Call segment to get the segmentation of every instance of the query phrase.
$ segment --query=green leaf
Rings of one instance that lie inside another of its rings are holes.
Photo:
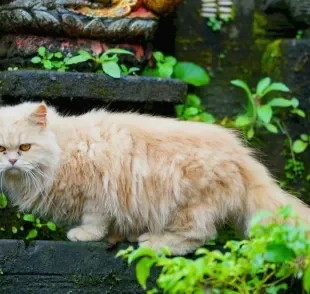
[[[38,231],[36,229],[32,229],[32,231],[31,229],[26,237],[27,240],[36,238],[38,234]]]
[[[155,260],[148,257],[145,257],[140,260],[139,261],[136,266],[136,272],[137,280],[144,290],[146,290],[146,286],[147,280],[150,274],[151,267],[154,265],[155,261]]]
[[[270,123],[264,125],[267,130],[272,133],[278,133],[278,128],[274,125]]]
[[[131,253],[128,259],[128,263],[129,265],[138,258],[147,256],[152,258],[156,258],[157,256],[154,250],[149,248],[143,247],[139,247],[138,249]]]
[[[281,218],[286,219],[289,217],[293,217],[296,216],[296,213],[292,207],[293,206],[287,205],[285,206],[280,207],[279,212],[278,210],[278,214]]]
[[[259,81],[258,85],[257,83],[256,94],[257,94],[261,96],[263,93],[271,83],[271,79],[268,77],[265,78]]]
[[[271,243],[266,246],[265,259],[270,262],[279,263],[285,262],[295,258],[295,254],[293,250],[288,247],[284,244]]]
[[[68,59],[65,63],[66,63],[66,65],[76,64],[88,61],[90,59],[85,56],[81,55],[77,55],[77,56],[72,57]]]
[[[268,104],[273,107],[288,107],[292,106],[292,100],[290,100],[283,98],[275,98],[271,100]]]
[[[8,203],[7,197],[4,195],[6,194],[0,193],[0,209],[3,209],[7,207]]]
[[[172,76],[173,72],[173,67],[171,65],[163,63],[164,64],[158,64],[158,72],[160,77],[163,78],[170,78]]]
[[[262,106],[257,109],[258,117],[266,124],[268,124],[270,121],[272,117],[273,112],[271,106],[267,104]]]
[[[35,222],[35,217],[31,214],[25,214],[23,218],[25,221],[30,222]]]
[[[19,231],[18,230],[15,226],[12,226],[12,233],[15,234]]]
[[[216,119],[215,118],[212,114],[205,112],[204,112],[199,115],[201,120],[202,121],[208,123],[215,123]]]
[[[45,57],[46,52],[46,48],[42,46],[40,47],[39,47],[37,51],[40,56]]]
[[[247,132],[247,137],[249,140],[253,138],[255,133],[253,127],[251,127]]]
[[[273,83],[264,91],[263,96],[264,96],[270,92],[273,91],[290,92],[290,90],[285,84],[281,83]]]
[[[47,225],[48,229],[52,231],[56,231],[56,226],[53,222],[49,221],[46,225]]]
[[[241,127],[241,128],[250,124],[251,122],[250,118],[248,116],[244,115],[239,115],[236,120],[235,123],[237,127]]]
[[[169,66],[174,67],[177,63],[177,59],[175,57],[171,56],[167,56],[166,58],[165,56],[164,63],[164,64],[171,65]]]
[[[157,68],[151,68],[147,67],[143,70],[142,75],[142,76],[146,76],[159,77],[159,73]]]
[[[59,59],[63,57],[63,54],[60,52],[56,52],[54,55],[55,57]]]
[[[35,56],[37,57],[33,57],[31,60],[32,63],[36,64],[40,63],[42,59],[40,58],[42,57]]]
[[[306,142],[309,141],[309,135],[305,134],[301,134],[301,139]]]
[[[304,290],[308,292],[309,294],[310,292],[310,265],[308,265],[304,273],[303,278],[303,286]]]
[[[301,140],[296,140],[293,144],[293,151],[296,153],[301,153],[305,151],[308,145],[308,143]]]
[[[120,64],[121,71],[124,73],[128,73],[128,69],[126,65],[124,64]]]
[[[286,283],[282,283],[278,285],[272,285],[267,288],[266,289],[266,293],[269,294],[278,294],[280,290],[287,290],[288,288],[287,284]]]
[[[120,257],[126,257],[126,259],[129,255],[130,254],[132,253],[134,249],[133,246],[129,246],[127,249],[119,250],[115,257],[117,258]]]
[[[209,84],[210,80],[210,78],[206,71],[201,67],[193,63],[189,62],[178,62],[175,67],[174,70],[174,75],[176,78],[181,80],[189,84],[193,85],[197,87]]]
[[[93,57],[88,51],[84,50],[80,50],[79,49],[78,54],[82,56],[86,59],[89,60],[93,58]]]
[[[48,53],[47,58],[49,60],[51,60],[54,56],[54,54],[52,53]]]
[[[113,49],[109,49],[104,52],[103,55],[116,54],[122,54],[133,55],[135,54],[127,50],[116,48],[111,48]]]
[[[114,78],[120,78],[121,76],[121,70],[118,64],[114,62],[110,61],[102,63],[102,68],[105,73],[110,76]]]
[[[175,109],[177,117],[181,117],[183,114],[185,106],[182,104],[180,105],[175,106]]]
[[[248,86],[244,81],[240,80],[232,80],[231,83],[233,85],[241,88],[244,89],[247,94],[249,99],[251,99],[252,95],[251,91]]]
[[[252,218],[250,226],[251,226],[251,227],[256,225],[260,223],[262,220],[267,218],[272,217],[273,214],[270,211],[264,210],[261,211],[255,214],[256,215]]]
[[[140,68],[136,67],[132,67],[128,70],[128,74],[135,73],[133,72],[140,71]]]
[[[154,59],[158,62],[164,62],[164,60],[165,58],[163,53],[158,51],[156,52],[154,52],[153,55]]]
[[[297,108],[299,105],[299,100],[298,99],[294,97],[294,98],[291,99],[291,103],[294,108]]]
[[[49,69],[49,70],[53,68],[53,66],[50,60],[43,60],[43,62],[44,68]]]
[[[189,107],[185,109],[184,114],[185,117],[190,117],[198,114],[199,113],[199,109],[198,109],[195,107]]]
[[[188,94],[187,96],[186,103],[191,106],[198,107],[200,107],[201,103],[201,102],[200,98],[196,95],[192,94]]]
[[[100,63],[103,63],[107,61],[112,61],[116,63],[120,60],[119,59],[116,54],[115,54],[111,56],[107,56],[109,55],[102,54],[99,59]]]
[[[306,116],[304,111],[300,109],[296,108],[292,110],[291,109],[291,113],[296,114],[301,117],[305,118]]]

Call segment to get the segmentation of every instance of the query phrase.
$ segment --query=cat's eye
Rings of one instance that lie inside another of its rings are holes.
[[[0,146],[0,152],[2,152],[6,151],[6,148],[2,146]]]
[[[21,145],[20,146],[20,150],[23,151],[29,151],[31,147],[31,144],[23,144]]]

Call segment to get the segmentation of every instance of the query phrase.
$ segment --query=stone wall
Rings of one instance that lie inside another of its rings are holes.
[[[230,81],[234,79],[244,79],[251,87],[255,87],[258,81],[265,76],[269,76],[275,81],[284,83],[292,90],[292,94],[300,99],[300,107],[305,111],[307,118],[303,119],[288,117],[287,124],[289,129],[292,134],[299,132],[310,133],[309,123],[310,119],[309,58],[310,39],[307,38],[308,32],[303,25],[304,35],[302,40],[296,40],[296,35],[301,26],[285,13],[279,12],[276,8],[265,14],[263,0],[235,0],[236,18],[222,27],[221,31],[215,32],[207,25],[207,20],[200,17],[201,0],[185,0],[177,11],[174,21],[176,28],[167,38],[174,39],[174,45],[170,43],[168,48],[158,39],[159,46],[168,52],[173,52],[179,60],[189,60],[204,66],[212,76],[211,83],[207,86],[197,89],[197,94],[202,98],[207,110],[220,118],[227,116],[231,117],[237,114],[246,102],[246,98],[243,91],[231,85]],[[286,159],[282,155],[284,135],[269,135],[259,142],[258,146],[263,152],[259,157],[270,169],[272,173],[278,177],[282,176]],[[304,153],[303,160],[306,164],[306,173],[310,173],[310,154]],[[304,197],[310,204],[309,192],[304,193]],[[307,186],[309,191],[309,182],[302,184]]]

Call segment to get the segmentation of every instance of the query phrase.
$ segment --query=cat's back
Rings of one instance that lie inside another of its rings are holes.
[[[135,114],[136,113],[109,113],[106,118],[109,122],[127,130],[132,134],[140,138],[151,139],[161,139],[170,142],[177,140],[178,141],[183,140],[187,142],[192,140],[197,144],[201,143],[219,147],[224,146],[232,147],[235,145],[241,146],[242,142],[237,131],[225,128],[217,125],[199,122],[181,121],[174,119],[155,116]]]

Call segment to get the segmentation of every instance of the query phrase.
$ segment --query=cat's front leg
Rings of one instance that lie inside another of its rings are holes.
[[[101,213],[93,213],[91,214],[84,214],[82,220],[82,225],[72,229],[67,232],[67,238],[72,241],[99,241],[103,239],[107,235],[110,222],[110,218],[106,216]]]

